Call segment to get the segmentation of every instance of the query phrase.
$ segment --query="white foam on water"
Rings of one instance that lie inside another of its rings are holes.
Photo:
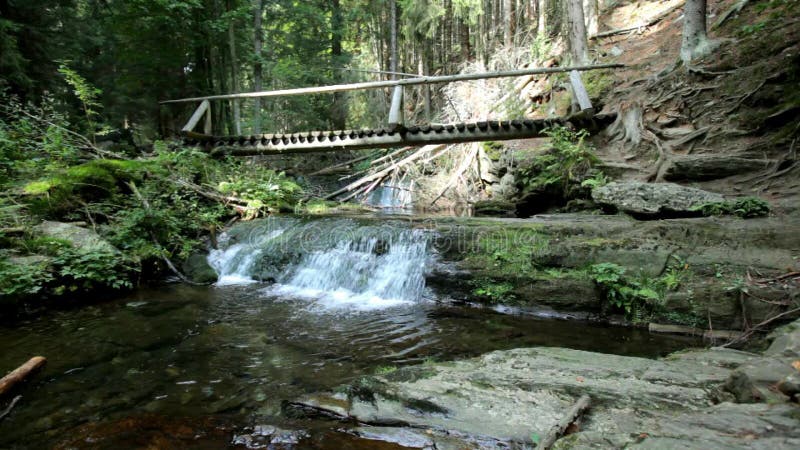
[[[281,235],[286,230],[282,229],[275,229],[242,243],[237,243],[225,248],[215,249],[210,252],[207,259],[210,265],[219,276],[216,286],[239,285],[251,284],[258,282],[252,278],[252,269],[262,252],[265,243]],[[228,236],[223,234],[220,238],[220,243],[224,244],[228,240]]]

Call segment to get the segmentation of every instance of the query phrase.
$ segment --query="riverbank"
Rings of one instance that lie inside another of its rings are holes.
[[[330,394],[316,394],[285,405],[289,414],[357,423],[360,427],[351,432],[371,440],[399,443],[406,448],[522,448],[540,443],[582,396],[590,397],[589,409],[566,421],[568,435],[555,442],[554,449],[622,448],[663,449],[757,448],[792,449],[800,445],[797,423],[800,416],[797,360],[800,356],[800,320],[773,332],[769,348],[760,354],[720,348],[679,352],[657,361],[559,348],[532,348],[493,352],[474,359],[404,368],[363,378]]]

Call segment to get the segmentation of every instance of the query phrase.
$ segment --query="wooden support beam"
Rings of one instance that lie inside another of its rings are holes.
[[[206,110],[205,122],[204,127],[204,132],[206,135],[210,135],[213,133],[212,122],[212,110],[210,104],[209,105]]]
[[[193,114],[182,130],[185,133],[192,132],[199,122],[205,112],[210,109],[210,104],[208,100],[203,100]]]
[[[390,130],[396,130],[403,127],[404,120],[403,101],[404,88],[401,84],[394,87],[394,88],[389,115],[388,124]]]
[[[547,74],[569,72],[573,70],[582,71],[605,69],[613,69],[625,67],[624,64],[613,63],[605,64],[564,67],[535,68],[507,71],[439,76],[426,76],[399,80],[381,81],[302,88],[234,94],[217,95],[162,101],[161,104],[184,103],[208,100],[222,100],[271,97],[341,92],[365,89],[375,89],[391,87],[399,85],[405,86],[416,85],[499,78],[514,77],[539,74]]]
[[[589,114],[593,113],[593,108],[587,91],[582,81],[580,73],[574,70],[569,73],[570,80],[572,87],[572,91],[575,96],[576,103],[579,105],[581,112],[589,113]]]

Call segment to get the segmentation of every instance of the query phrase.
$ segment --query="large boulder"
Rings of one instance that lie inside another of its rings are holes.
[[[47,237],[69,241],[73,248],[88,252],[105,252],[118,253],[117,249],[91,229],[81,227],[73,224],[54,221],[45,221],[34,227],[34,232]]]
[[[648,218],[671,217],[689,217],[699,215],[697,208],[704,204],[724,201],[722,195],[694,188],[687,187],[671,183],[648,183],[634,181],[614,182],[592,190],[592,196],[595,202],[638,217]]]

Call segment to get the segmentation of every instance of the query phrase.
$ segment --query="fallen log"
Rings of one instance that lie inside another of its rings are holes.
[[[648,21],[632,27],[620,28],[598,33],[589,37],[589,39],[598,39],[626,33],[655,25],[676,10],[682,7],[685,2],[680,2],[655,16]]]
[[[15,386],[40,369],[46,364],[46,358],[40,356],[36,356],[27,361],[27,362],[0,379],[0,397],[2,397],[14,388]]]
[[[583,411],[589,407],[590,403],[590,397],[587,395],[583,395],[578,400],[566,414],[554,425],[550,429],[545,437],[537,447],[545,450],[549,449],[564,432],[570,424],[574,422]]]

